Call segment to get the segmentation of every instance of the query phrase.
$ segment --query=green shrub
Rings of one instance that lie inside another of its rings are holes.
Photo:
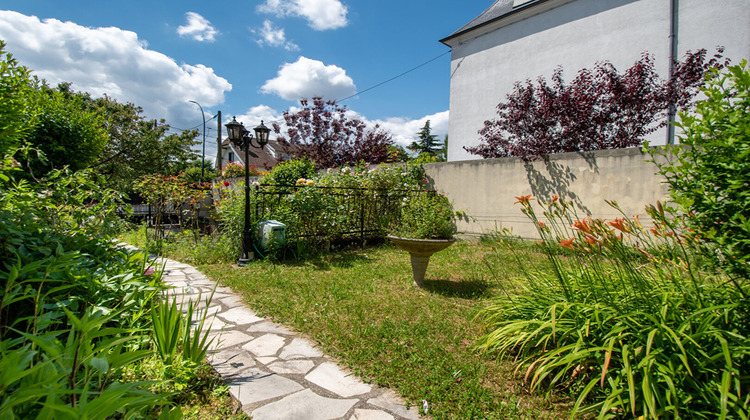
[[[298,179],[306,179],[315,177],[316,173],[314,163],[305,157],[301,159],[286,161],[280,163],[272,169],[270,173],[261,180],[262,184],[267,185],[282,185],[286,186],[295,185]]]
[[[747,379],[750,374],[750,301],[747,297],[747,287],[727,287],[726,279],[695,271],[696,260],[691,248],[694,244],[677,221],[660,205],[649,208],[649,214],[655,219],[655,227],[649,231],[637,219],[619,218],[608,222],[598,219],[578,219],[572,212],[572,203],[562,203],[558,199],[542,204],[546,220],[538,218],[531,204],[531,196],[518,197],[525,213],[537,227],[550,263],[551,272],[526,271],[522,265],[518,272],[526,278],[526,286],[519,290],[505,290],[506,296],[497,299],[478,316],[488,333],[477,343],[479,348],[517,361],[517,368],[533,390],[566,391],[575,399],[572,416],[594,415],[600,418],[683,418],[747,418],[750,399]],[[564,256],[554,250],[562,246],[572,252]]]
[[[391,230],[391,234],[401,237],[421,239],[451,239],[456,232],[455,214],[451,203],[446,196],[435,192],[424,192],[415,194],[404,198],[400,219]]]
[[[682,112],[677,126],[683,130],[680,140],[681,145],[663,150],[647,150],[654,155],[663,155],[667,162],[659,164],[660,173],[666,177],[673,202],[678,205],[690,230],[690,235],[698,241],[698,249],[717,267],[722,269],[740,283],[750,278],[750,172],[750,72],[747,67],[747,61],[743,60],[741,64],[727,67],[722,74],[715,70],[708,75],[705,85],[701,90],[706,98],[697,102],[693,113]]]

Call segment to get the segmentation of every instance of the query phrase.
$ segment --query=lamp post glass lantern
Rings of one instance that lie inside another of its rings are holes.
[[[249,151],[251,147],[261,149],[263,149],[268,142],[269,135],[271,130],[264,125],[262,119],[259,126],[254,128],[255,136],[255,140],[258,145],[253,144],[253,137],[241,122],[237,122],[234,116],[232,121],[226,124],[228,138],[233,144],[245,152],[244,167],[245,165],[245,206],[244,223],[242,243],[242,252],[238,261],[238,266],[244,266],[251,260],[252,250],[252,234],[250,226],[250,196],[249,173]]]

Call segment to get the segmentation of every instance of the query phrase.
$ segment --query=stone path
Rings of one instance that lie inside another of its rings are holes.
[[[227,287],[219,287],[192,266],[168,259],[158,259],[157,264],[165,267],[164,281],[173,287],[168,294],[181,299],[189,299],[209,309],[206,323],[211,326],[212,335],[215,339],[208,359],[230,387],[230,392],[240,403],[244,412],[256,420],[274,419],[317,420],[335,419],[352,420],[420,420],[416,407],[407,408],[400,397],[391,390],[364,383],[337,365],[335,361],[325,355],[311,342],[287,328],[259,317],[250,309]],[[213,289],[214,293],[210,301],[206,299]]]

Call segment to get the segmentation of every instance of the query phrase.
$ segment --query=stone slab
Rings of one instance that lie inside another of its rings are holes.
[[[240,344],[244,344],[253,339],[253,337],[239,331],[223,331],[225,332],[218,333],[214,336],[212,333],[212,337],[218,337],[216,338],[209,349],[213,351],[220,350]]]
[[[263,406],[251,412],[253,420],[327,420],[341,418],[359,401],[356,399],[333,399],[320,396],[308,389],[288,396],[278,401]]]
[[[335,364],[331,362],[325,362],[319,366],[305,377],[305,379],[325,389],[343,397],[349,397],[370,392],[373,388],[369,385],[365,384],[355,377],[343,371]]]
[[[350,420],[394,420],[394,417],[390,414],[384,411],[376,410],[360,409],[356,409],[353,415]]]
[[[284,337],[269,333],[255,339],[242,346],[242,348],[250,352],[256,356],[275,356],[285,343]]]
[[[303,386],[294,381],[275,374],[266,372],[252,368],[241,373],[241,375],[231,379],[227,383],[231,394],[244,405],[251,404],[279,397],[297,392],[303,390]]]
[[[319,350],[313,347],[312,343],[305,339],[297,337],[293,339],[291,343],[284,347],[279,357],[285,360],[302,359],[308,359],[319,358],[323,356],[323,353]]]
[[[314,363],[310,360],[293,360],[289,361],[278,361],[266,366],[267,368],[276,373],[283,374],[306,374],[314,367]]]
[[[243,351],[231,350],[224,350],[209,356],[209,362],[215,369],[218,373],[227,379],[237,375],[241,372],[256,365],[255,361],[249,353]]]
[[[249,324],[261,321],[264,319],[258,317],[254,312],[248,309],[240,307],[234,307],[236,308],[220,313],[219,317],[231,323],[239,325]]]
[[[416,407],[407,408],[399,396],[392,391],[388,390],[384,390],[384,392],[380,395],[367,401],[368,403],[386,410],[399,416],[409,420],[420,420],[420,416]]]

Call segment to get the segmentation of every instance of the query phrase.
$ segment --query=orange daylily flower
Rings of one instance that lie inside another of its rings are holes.
[[[598,244],[598,240],[594,237],[589,235],[586,235],[583,240],[589,244],[593,246]]]
[[[626,223],[624,219],[620,218],[617,218],[612,221],[608,222],[608,224],[617,229],[623,232],[628,233],[631,231],[629,226]]]
[[[573,238],[566,240],[562,240],[558,245],[565,247],[572,250],[573,249],[573,243],[575,238]]]
[[[593,234],[592,229],[588,226],[588,222],[585,218],[584,220],[578,220],[574,221],[573,228],[577,229],[585,233],[592,234]]]
[[[514,203],[515,204],[521,203],[523,205],[529,205],[529,201],[532,200],[534,200],[534,198],[532,198],[532,195],[528,195],[524,196],[520,196],[513,197],[519,200]]]

